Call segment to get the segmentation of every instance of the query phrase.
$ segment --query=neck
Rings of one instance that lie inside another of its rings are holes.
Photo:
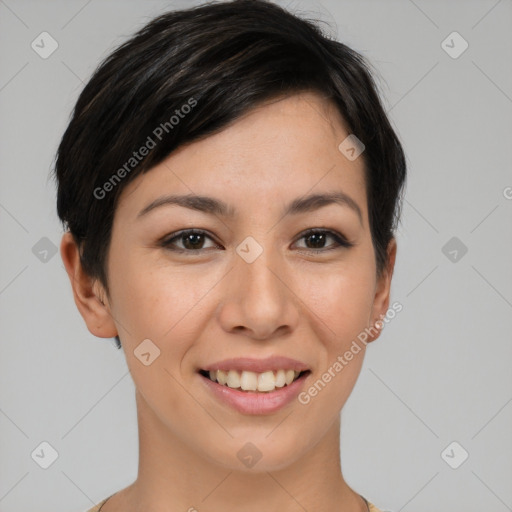
[[[115,494],[102,508],[102,512],[149,510],[156,512],[194,511],[204,509],[210,512],[223,512],[227,510],[295,512],[307,510],[330,510],[342,512],[368,512],[362,498],[347,485],[342,474],[340,462],[340,418],[336,420],[317,444],[295,461],[281,469],[273,471],[241,471],[223,467],[207,457],[195,451],[174,436],[153,412],[141,396],[137,393],[137,403],[139,434],[139,468],[137,480],[129,487]]]

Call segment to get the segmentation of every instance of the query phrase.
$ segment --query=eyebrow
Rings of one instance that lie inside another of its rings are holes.
[[[157,198],[141,210],[137,215],[137,219],[141,218],[153,210],[165,205],[176,205],[202,212],[223,217],[232,218],[236,215],[236,209],[221,200],[211,197],[192,194],[186,195],[167,195]],[[336,204],[350,208],[357,214],[361,225],[363,224],[361,208],[350,196],[341,191],[337,191],[330,193],[312,194],[295,199],[285,207],[282,216],[299,214],[313,211],[325,206],[332,204]]]

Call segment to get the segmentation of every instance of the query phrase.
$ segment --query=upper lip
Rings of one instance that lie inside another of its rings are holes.
[[[231,370],[242,371],[250,371],[258,373],[262,373],[266,371],[276,371],[281,369],[298,371],[300,372],[309,370],[309,367],[304,363],[300,361],[283,356],[274,356],[262,359],[254,358],[231,358],[216,362],[206,366],[200,369],[207,371],[213,371],[220,370],[227,371]]]

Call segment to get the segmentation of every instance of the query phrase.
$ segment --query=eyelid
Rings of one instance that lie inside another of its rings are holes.
[[[330,250],[341,248],[349,248],[354,246],[354,243],[350,242],[343,234],[335,230],[328,228],[318,228],[310,228],[300,233],[297,237],[296,241],[300,240],[308,236],[316,234],[325,234],[332,237],[336,242],[335,247],[328,246],[325,248],[313,249],[305,248],[301,248],[301,250],[309,252],[317,253],[326,252]]]
[[[159,241],[159,245],[168,250],[176,252],[196,253],[200,253],[205,250],[211,249],[211,248],[192,250],[173,247],[172,246],[171,242],[178,239],[184,235],[193,233],[203,235],[213,241],[217,246],[221,245],[214,239],[216,238],[207,231],[199,228],[187,228],[177,231],[165,236]]]
[[[333,238],[336,243],[332,246],[328,246],[325,248],[310,249],[306,247],[300,248],[300,252],[317,253],[324,253],[328,251],[336,249],[353,247],[354,243],[350,242],[344,235],[335,230],[327,228],[315,227],[317,228],[309,228],[298,234],[294,243],[302,239],[315,234],[324,234]],[[186,234],[196,234],[203,235],[218,246],[222,245],[216,241],[214,236],[204,229],[196,228],[185,228],[164,237],[159,241],[159,245],[168,250],[184,253],[195,253],[199,254],[207,250],[211,250],[213,248],[202,248],[195,250],[172,247],[172,242]]]

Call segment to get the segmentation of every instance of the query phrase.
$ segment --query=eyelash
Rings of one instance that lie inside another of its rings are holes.
[[[324,252],[341,248],[348,248],[353,247],[354,244],[350,242],[342,235],[334,231],[323,229],[314,228],[302,233],[298,240],[317,234],[325,234],[332,237],[335,240],[336,244],[330,247],[317,249],[301,248],[301,252],[316,253],[324,253]],[[178,248],[173,247],[173,242],[178,239],[181,239],[185,236],[193,234],[198,235],[203,235],[211,239],[215,243],[216,243],[207,232],[199,229],[189,229],[173,233],[171,237],[167,238],[160,242],[160,245],[166,249],[174,252],[183,253],[200,253],[212,248],[203,248],[195,250]]]

